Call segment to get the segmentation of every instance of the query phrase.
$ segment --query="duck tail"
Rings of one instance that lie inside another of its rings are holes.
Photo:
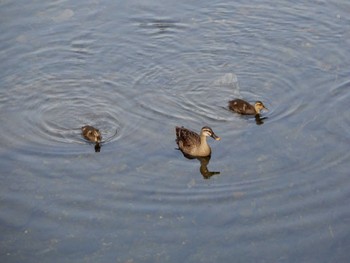
[[[176,140],[175,140],[177,144],[178,144],[181,137],[181,132],[184,127],[183,126],[181,127],[176,126],[175,128],[176,136]]]

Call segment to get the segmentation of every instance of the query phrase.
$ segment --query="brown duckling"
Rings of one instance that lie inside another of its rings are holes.
[[[179,148],[185,156],[200,157],[205,157],[211,155],[211,149],[207,142],[206,138],[209,136],[216,140],[220,140],[220,137],[217,136],[210,127],[205,126],[201,130],[200,135],[194,132],[183,127],[176,127],[176,142]]]
[[[93,142],[99,145],[101,143],[102,137],[100,131],[92,126],[86,125],[81,128],[83,137],[87,140],[91,142]]]
[[[254,105],[254,106],[245,101],[241,99],[236,99],[229,101],[229,106],[228,104],[229,109],[243,115],[256,115],[260,114],[260,111],[264,109],[264,110],[268,110],[261,101],[256,101]]]

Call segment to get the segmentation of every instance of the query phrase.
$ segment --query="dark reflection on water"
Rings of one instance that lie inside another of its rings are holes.
[[[242,262],[347,262],[350,239],[348,235],[350,182],[348,177],[350,115],[346,110],[350,100],[349,58],[349,2],[339,0],[306,2],[238,1],[108,1],[36,1],[30,4],[21,0],[0,2],[0,114],[2,138],[0,142],[0,203],[0,262],[226,262],[234,260]],[[212,144],[212,157],[188,161],[174,149],[173,128],[178,123],[192,127],[211,126],[222,138],[221,144]],[[268,105],[269,111],[258,119],[242,117],[227,110],[227,101],[237,97],[261,100]],[[80,128],[87,123],[95,124],[106,139],[99,154],[82,138]]]
[[[188,159],[193,160],[191,159],[196,159],[198,160],[200,164],[200,168],[199,169],[200,173],[203,177],[204,179],[208,179],[214,175],[217,175],[221,173],[217,171],[209,171],[208,167],[211,156],[203,157],[194,157],[187,155],[184,153],[183,152],[183,156]],[[178,148],[177,150],[179,150]]]
[[[264,124],[264,120],[268,119],[268,117],[262,117],[260,116],[262,115],[259,114],[255,115],[255,120],[257,125],[261,125]]]
[[[100,152],[101,148],[101,144],[97,143],[96,143],[94,147],[95,151],[96,152]]]
[[[211,156],[207,156],[209,157],[199,157],[197,158],[200,163],[200,172],[202,175],[204,179],[208,179],[214,175],[220,174],[220,172],[216,171],[209,171],[207,165],[208,167]]]

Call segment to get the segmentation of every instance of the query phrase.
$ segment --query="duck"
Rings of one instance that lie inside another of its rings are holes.
[[[102,138],[100,131],[94,127],[92,126],[86,125],[81,128],[83,137],[87,140],[95,143],[99,146],[101,142]]]
[[[206,126],[202,127],[200,135],[195,132],[185,128],[176,126],[175,128],[176,134],[176,142],[179,148],[185,156],[189,158],[194,157],[206,157],[211,155],[211,149],[207,142],[207,137],[211,137],[216,140],[222,139],[216,135],[210,127]]]
[[[254,106],[247,102],[247,101],[240,99],[236,99],[229,101],[229,106],[228,104],[229,109],[243,115],[259,115],[261,111],[262,110],[264,110],[269,111],[261,101],[256,101],[254,104]]]

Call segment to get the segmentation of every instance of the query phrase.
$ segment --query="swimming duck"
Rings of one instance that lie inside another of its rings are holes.
[[[260,114],[260,111],[264,109],[264,110],[268,110],[261,101],[256,101],[254,105],[254,106],[245,101],[241,99],[236,99],[229,101],[229,109],[243,115],[256,115]]]
[[[207,142],[206,137],[210,136],[211,137],[216,140],[220,140],[220,137],[217,136],[210,127],[205,126],[201,130],[200,135],[194,132],[183,127],[175,127],[176,133],[176,142],[181,150],[185,156],[200,157],[205,157],[211,155],[211,149]]]
[[[93,142],[95,142],[97,146],[98,145],[101,143],[102,137],[100,131],[92,126],[86,125],[81,128],[83,137],[87,140]]]

